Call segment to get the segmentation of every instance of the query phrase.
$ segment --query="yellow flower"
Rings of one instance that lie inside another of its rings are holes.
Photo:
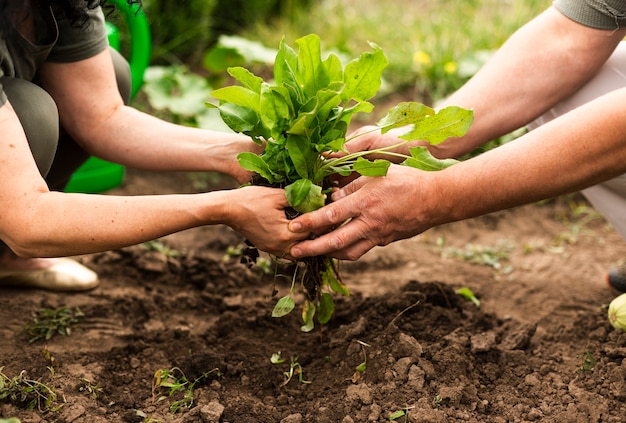
[[[458,66],[456,62],[452,61],[449,61],[444,64],[444,72],[447,74],[453,74],[457,72]]]
[[[414,52],[413,57],[413,63],[419,65],[426,66],[431,64],[431,58],[429,54],[421,50],[419,51]]]

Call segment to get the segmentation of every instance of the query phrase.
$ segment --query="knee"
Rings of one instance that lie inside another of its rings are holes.
[[[48,173],[56,153],[59,134],[59,116],[56,104],[50,95],[40,87],[30,82],[21,79],[4,77],[0,79],[0,83],[19,119],[40,172],[44,176]]]

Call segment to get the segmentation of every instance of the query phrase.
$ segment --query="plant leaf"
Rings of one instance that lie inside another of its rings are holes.
[[[451,137],[459,137],[465,135],[469,129],[473,121],[473,111],[454,106],[450,106],[441,110],[434,115],[426,116],[421,120],[419,125],[415,125],[413,129],[407,133],[399,137],[407,140],[419,140],[428,141],[431,145],[436,145]]]
[[[305,95],[305,99],[315,97],[318,92],[328,86],[330,81],[327,71],[321,60],[321,54],[320,39],[317,34],[310,34],[295,40],[299,47],[297,58],[298,57],[296,78],[301,88]]]
[[[435,110],[423,104],[415,102],[401,102],[389,110],[386,116],[385,116],[376,123],[381,129],[381,133],[383,134],[394,128],[405,126],[411,124],[415,124],[420,119],[426,116],[435,114]]]
[[[362,157],[358,157],[356,161],[353,165],[353,169],[361,175],[364,176],[385,176],[390,165],[390,161],[379,159],[372,161],[365,159]]]
[[[283,128],[289,120],[290,114],[289,106],[285,97],[275,89],[264,83],[261,91],[260,102],[260,108],[262,112],[260,115],[261,120],[266,127],[270,130],[273,138],[275,139],[279,138],[283,130]]]
[[[322,293],[319,300],[318,309],[318,320],[320,324],[326,324],[331,318],[334,312],[335,308],[333,299],[331,295],[327,293]]]
[[[342,92],[342,100],[346,101],[352,99],[358,101],[365,101],[375,96],[381,84],[381,79],[382,73],[388,62],[386,57],[380,47],[373,43],[369,44],[373,48],[373,52],[366,52],[362,54],[358,58],[351,61],[347,64],[344,70],[344,80],[345,86]]]
[[[304,325],[300,328],[302,332],[310,332],[314,327],[314,323],[313,318],[316,311],[316,307],[313,303],[308,300],[306,300],[303,306],[302,313],[302,318]]]
[[[217,107],[219,110],[220,116],[226,125],[235,132],[246,133],[254,130],[260,122],[258,114],[249,108],[230,103],[225,103]]]
[[[242,86],[232,85],[212,91],[211,95],[218,100],[239,105],[250,109],[258,113],[260,112],[260,97],[258,93],[253,91],[250,89]]]
[[[412,157],[405,160],[402,164],[415,168],[427,171],[437,171],[442,170],[454,164],[458,163],[458,160],[452,159],[437,159],[430,153],[426,147],[419,146],[409,148]]]
[[[314,184],[310,179],[300,179],[285,187],[286,196],[290,206],[300,213],[306,213],[321,208],[324,204],[324,196],[321,187]]]
[[[271,183],[273,183],[277,181],[274,173],[263,159],[257,155],[253,153],[249,152],[241,152],[237,157],[238,162],[242,168],[249,171],[258,173],[261,176],[266,179]]]
[[[246,87],[256,93],[260,94],[263,81],[262,78],[255,75],[251,72],[245,68],[241,67],[228,67],[228,73],[234,78]]]
[[[295,303],[293,299],[289,296],[284,296],[278,301],[274,308],[272,312],[272,317],[282,317],[290,313],[295,307]]]

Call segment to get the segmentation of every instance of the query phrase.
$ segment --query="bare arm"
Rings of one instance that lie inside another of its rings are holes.
[[[375,246],[416,235],[436,225],[472,217],[491,212],[582,189],[626,172],[626,88],[603,96],[541,127],[510,143],[439,172],[424,172],[402,166],[393,166],[385,178],[359,178],[333,195],[334,202],[319,210],[303,215],[290,223],[291,229],[303,233],[320,231],[330,226],[348,222],[338,228],[313,240],[301,242],[291,249],[291,255],[295,257],[323,254],[355,260]]]
[[[36,166],[19,119],[8,102],[0,108],[0,234],[0,238],[19,255],[27,257],[62,256],[95,252],[135,244],[178,231],[203,225],[223,223],[239,231],[262,250],[278,253],[285,251],[300,236],[289,233],[283,208],[287,206],[283,190],[255,187],[198,194],[124,197],[104,195],[70,194],[49,191]],[[228,173],[243,180],[247,176],[234,159],[238,151],[250,147],[251,141],[237,136],[217,136],[206,131],[175,126],[123,106],[115,85],[108,51],[90,59],[73,64],[48,64],[42,73],[43,83],[57,102],[63,124],[88,151],[135,166],[154,169],[212,170]]]
[[[239,167],[235,156],[240,152],[259,148],[249,138],[242,135],[180,126],[162,120],[124,105],[116,87],[110,52],[106,50],[95,57],[75,63],[47,63],[41,72],[42,83],[57,103],[62,124],[74,138],[89,153],[105,159],[139,169],[161,170],[214,171],[231,175],[241,183],[249,181],[249,174]]]
[[[626,30],[607,31],[590,28],[577,23],[564,16],[551,6],[542,14],[528,23],[510,37],[489,62],[463,87],[443,102],[441,106],[454,105],[474,109],[475,120],[468,134],[461,140],[451,140],[432,149],[433,154],[439,157],[458,157],[489,141],[523,126],[538,117],[550,108],[573,93],[592,78],[613,52],[616,46],[624,37]]]
[[[452,105],[474,110],[475,120],[468,134],[462,138],[452,139],[430,149],[432,154],[439,158],[456,157],[462,156],[489,141],[524,126],[570,95],[592,78],[610,56],[619,42],[625,37],[626,30],[607,31],[590,28],[579,24],[564,16],[552,7],[525,25],[512,35],[484,67],[460,89],[440,104],[439,108]],[[395,137],[407,131],[401,128],[392,131],[387,135],[381,136],[377,133],[359,137],[353,145],[348,145],[349,151],[374,149],[381,146],[397,144],[400,140]]]

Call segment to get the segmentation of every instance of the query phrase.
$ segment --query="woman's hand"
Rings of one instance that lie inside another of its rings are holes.
[[[226,224],[247,238],[254,246],[263,251],[282,257],[286,254],[295,243],[308,237],[308,233],[295,233],[290,231],[288,227],[289,221],[285,214],[285,208],[289,206],[283,189],[254,186],[249,186],[225,192],[231,198]]]

